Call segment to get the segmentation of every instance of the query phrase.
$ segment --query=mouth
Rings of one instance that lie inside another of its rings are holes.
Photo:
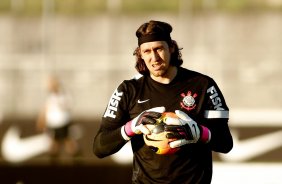
[[[154,63],[156,64],[152,64],[152,67],[155,71],[163,69],[162,68],[162,63]]]

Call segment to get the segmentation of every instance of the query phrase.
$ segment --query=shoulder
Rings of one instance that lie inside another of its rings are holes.
[[[137,86],[144,81],[144,76],[140,74],[136,74],[138,75],[135,75],[131,78],[123,81],[122,83],[123,85],[132,86]]]
[[[214,80],[209,76],[205,74],[192,70],[191,70],[184,68],[180,67],[179,70],[180,77],[181,75],[184,78],[188,78],[194,80],[199,80],[203,82],[205,82],[203,81],[210,82]]]
[[[135,91],[139,89],[141,87],[144,80],[144,76],[139,74],[136,75],[129,79],[124,80],[118,85],[117,89],[118,91],[129,92]]]

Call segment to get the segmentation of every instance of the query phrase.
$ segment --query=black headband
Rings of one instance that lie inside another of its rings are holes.
[[[139,46],[144,43],[148,42],[159,41],[164,41],[171,42],[171,39],[170,35],[156,34],[148,34],[150,35],[145,35],[139,38],[138,39],[138,44]]]

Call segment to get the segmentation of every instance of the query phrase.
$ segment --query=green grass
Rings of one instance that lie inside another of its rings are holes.
[[[138,12],[136,13],[145,12],[178,12],[179,6],[179,0],[123,0],[122,7],[122,11],[125,12]]]
[[[169,13],[178,13],[180,7],[181,1],[191,6],[189,7],[184,7],[184,9],[189,9],[195,12],[202,12],[207,10],[205,4],[209,0],[121,0],[121,7],[120,12],[125,14],[128,13],[145,13],[152,12],[156,13],[160,12]],[[87,15],[94,15],[98,13],[107,13],[107,0],[49,0],[49,2],[54,2],[52,9],[53,13],[57,14],[66,15],[82,16]],[[272,6],[266,3],[266,1],[260,0],[216,0],[213,9],[216,11],[233,12],[256,11],[272,11],[274,10],[282,12],[282,5],[278,6]],[[25,16],[42,16],[44,2],[48,2],[48,0],[0,0],[0,13],[14,13]],[[18,6],[12,6],[12,2],[18,2]]]

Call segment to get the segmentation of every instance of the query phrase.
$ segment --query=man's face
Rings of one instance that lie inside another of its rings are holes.
[[[147,42],[140,45],[140,48],[141,56],[145,63],[152,77],[166,77],[167,72],[170,66],[171,49],[169,47],[166,41],[154,41],[152,42]]]

